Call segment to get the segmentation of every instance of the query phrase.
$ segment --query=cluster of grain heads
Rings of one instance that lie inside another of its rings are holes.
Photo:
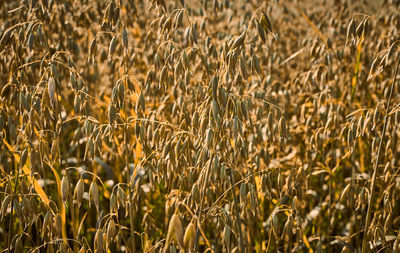
[[[0,248],[12,252],[214,252],[338,252],[399,251],[399,211],[400,121],[398,76],[395,72],[399,56],[399,1],[384,0],[379,3],[341,0],[335,1],[246,1],[188,1],[144,0],[68,1],[8,1],[0,6],[0,93]]]

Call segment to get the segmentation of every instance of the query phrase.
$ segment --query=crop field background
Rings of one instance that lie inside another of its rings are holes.
[[[344,0],[309,1],[147,0],[0,0],[0,252],[185,252],[400,252],[400,87],[398,70],[400,59],[400,2],[396,0],[368,1]]]

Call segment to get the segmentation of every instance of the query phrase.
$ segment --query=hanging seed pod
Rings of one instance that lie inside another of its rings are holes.
[[[251,63],[253,71],[256,71],[259,75],[261,72],[259,61],[257,56],[255,55],[257,54],[253,54],[252,56]]]
[[[89,191],[89,204],[91,204],[93,202],[95,204],[97,212],[99,212],[100,207],[99,198],[99,194],[97,185],[95,181],[96,180],[93,180],[90,186]]]
[[[42,240],[43,239],[47,231],[50,231],[50,227],[52,226],[53,222],[53,217],[50,211],[47,211],[47,212],[44,217],[42,225],[41,236]]]
[[[59,79],[60,77],[59,72],[57,70],[56,66],[54,62],[52,62],[51,64],[50,62],[50,67],[52,76],[54,76]]]
[[[104,24],[110,22],[110,15],[111,17],[110,13],[113,12],[114,8],[114,2],[112,1],[110,1],[105,10],[102,22],[102,26],[104,26]]]
[[[176,28],[180,27],[182,24],[184,12],[185,11],[181,10],[179,11],[178,11],[175,17],[175,22],[174,20],[175,28]]]
[[[76,91],[78,88],[78,83],[73,72],[70,72],[70,81],[72,86]]]
[[[170,17],[168,17],[165,21],[162,28],[162,32],[165,33],[163,32],[167,32],[171,29],[172,23],[172,18]]]
[[[257,27],[257,31],[259,36],[261,40],[261,41],[265,43],[266,42],[265,31],[261,23],[262,22],[256,22]]]
[[[271,21],[270,20],[266,13],[262,10],[262,14],[260,22],[265,32],[265,33],[273,35],[275,39],[276,39],[274,35],[273,34]]]
[[[188,56],[185,51],[182,55],[183,62],[186,69],[190,68],[190,61]]]
[[[96,49],[97,43],[96,36],[91,42],[89,49],[89,57],[93,57],[96,53]]]
[[[24,251],[23,241],[22,240],[20,236],[16,239],[15,244],[15,248],[14,252],[17,253],[23,253]]]
[[[400,253],[400,236],[398,235],[395,240],[393,244],[393,253]]]
[[[372,132],[375,128],[377,124],[378,122],[379,124],[379,118],[380,116],[378,107],[376,108],[375,109],[373,117],[373,123],[372,121],[373,126],[372,126],[371,130]]]
[[[116,194],[112,193],[110,197],[110,213],[114,213],[118,214],[118,202]]]
[[[220,125],[220,107],[216,99],[213,99],[212,103],[213,115],[214,119],[217,121],[217,125]]]
[[[93,138],[89,138],[89,139],[86,144],[85,151],[84,160],[88,159],[88,157],[92,159],[93,161],[94,157],[94,143],[92,139]]]
[[[196,233],[196,227],[194,222],[191,222],[187,227],[184,234],[183,241],[184,248],[190,252],[194,248]]]
[[[206,132],[206,144],[208,148],[211,148],[212,144],[213,136],[214,133],[212,129],[210,128],[208,128]]]
[[[123,30],[121,34],[123,44],[126,49],[128,49],[128,36],[127,32],[125,28],[123,28]]]
[[[126,202],[126,195],[124,191],[123,191],[121,187],[118,187],[117,190],[117,199],[118,205],[124,207]]]
[[[243,116],[245,120],[248,120],[249,119],[249,115],[247,103],[245,101],[241,101],[240,106],[242,107],[240,108]]]
[[[74,196],[74,200],[76,200],[78,204],[78,208],[80,207],[83,201],[84,187],[84,183],[81,177],[78,181],[76,187],[75,185]]]
[[[109,48],[108,57],[109,60],[111,60],[111,58],[115,51],[117,46],[118,41],[117,36],[114,36],[111,40]]]
[[[114,122],[116,118],[116,109],[114,105],[110,103],[109,105],[108,112],[108,117],[109,123],[111,126]]]
[[[183,235],[184,237],[181,221],[178,215],[175,213],[171,218],[168,228],[167,237],[165,245],[164,250],[163,252],[167,252],[167,250],[172,240],[174,240],[182,249],[184,248],[183,243]]]
[[[362,135],[367,134],[369,127],[371,123],[371,117],[369,112],[368,111],[365,117],[365,119],[363,123],[362,130]]]
[[[103,233],[99,228],[96,232],[94,240],[95,251],[99,253],[102,252],[103,252]]]
[[[354,136],[353,129],[349,129],[347,139],[347,145],[350,147],[354,146],[353,145]]]
[[[396,46],[398,43],[398,41],[395,41],[390,47],[387,54],[387,60],[390,60],[392,57],[395,50]]]
[[[179,61],[178,62],[175,67],[174,73],[174,77],[176,81],[177,80],[182,72],[183,68],[182,62],[181,60]]]
[[[198,44],[198,38],[197,27],[197,23],[196,23],[192,25],[191,30],[191,36],[193,40],[196,43],[194,44]]]
[[[239,64],[241,72],[242,75],[245,80],[247,80],[248,77],[247,74],[245,62],[243,60],[241,56],[239,59]]]
[[[217,97],[217,93],[218,87],[219,78],[218,75],[214,75],[210,82],[209,86],[211,87],[212,93],[215,99]]]
[[[124,101],[125,95],[125,87],[123,83],[121,82],[119,82],[116,87],[117,88],[118,98],[119,104],[123,104],[120,106],[122,107],[125,100]]]
[[[20,162],[20,166],[23,167],[26,163],[28,156],[28,150],[29,149],[25,148],[22,153],[21,156]]]
[[[31,32],[28,38],[28,47],[29,51],[32,51],[35,39],[35,37],[33,33],[34,32]]]
[[[67,199],[69,192],[69,187],[70,187],[68,178],[67,176],[63,176],[63,177],[61,181],[61,192],[62,200],[64,203],[68,200]]]
[[[190,72],[190,71],[187,70],[185,73],[185,84],[187,87],[190,83],[190,80],[192,76]]]
[[[5,215],[9,205],[11,201],[11,195],[6,195],[1,204],[0,217],[3,217]]]
[[[115,224],[114,219],[111,219],[108,224],[107,229],[107,239],[110,243],[112,239],[112,237],[113,239],[116,231],[115,228]]]
[[[57,140],[58,139],[54,139],[51,146],[51,152],[50,150],[51,156],[54,159],[59,159],[60,155],[59,144]]]
[[[54,253],[54,249],[52,244],[48,244],[47,246],[46,253]]]
[[[53,77],[50,77],[48,81],[48,92],[50,100],[52,106],[54,106],[56,101],[56,90],[55,81]]]
[[[231,50],[233,50],[241,46],[244,42],[246,36],[246,32],[243,32],[233,43],[231,47]]]
[[[159,82],[159,86],[163,85],[165,82],[167,78],[167,68],[165,65],[162,69],[160,76]]]
[[[54,228],[55,226],[56,232],[57,232],[59,237],[61,237],[62,233],[62,219],[60,214],[57,214],[55,217],[54,224]]]
[[[80,96],[75,96],[74,101],[74,110],[75,114],[78,114],[80,111],[81,103]]]
[[[228,249],[230,248],[230,240],[231,234],[230,227],[227,225],[225,225],[223,232],[223,239]]]
[[[139,109],[143,112],[145,111],[145,99],[143,93],[141,93],[138,98],[137,107],[136,105],[136,110],[138,113]]]
[[[301,207],[301,203],[297,196],[294,196],[292,204],[292,209],[297,212],[299,211]]]

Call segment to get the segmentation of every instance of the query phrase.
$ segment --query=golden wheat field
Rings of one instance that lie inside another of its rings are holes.
[[[400,252],[400,72],[400,0],[359,1],[355,0],[271,0],[267,1],[247,0],[2,0],[0,8],[0,253],[29,252],[164,253],[313,252]]]

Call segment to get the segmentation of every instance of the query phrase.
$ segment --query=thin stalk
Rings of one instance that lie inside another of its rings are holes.
[[[8,253],[10,253],[10,247],[12,232],[13,215],[13,203],[17,188],[19,180],[18,181],[19,177],[23,164],[19,164],[18,174],[16,175],[15,184],[12,195],[11,200],[11,215],[9,223],[9,232],[7,245],[8,249]]]
[[[71,194],[68,194],[69,202],[69,206],[68,204],[71,213],[72,225],[72,231],[73,237],[74,239],[78,239],[77,228],[78,230],[79,222],[79,214],[76,214],[76,209],[73,203],[73,193],[69,193]],[[78,251],[77,244],[74,244],[74,252]],[[67,203],[63,203],[65,205],[65,209]]]
[[[206,183],[208,179],[209,175],[209,170],[210,172],[212,164],[215,155],[213,154],[211,159],[207,168],[204,182],[202,192],[203,194],[200,202],[200,206],[198,218],[199,222],[196,233],[194,248],[194,252],[197,252],[200,233],[201,217],[203,205],[205,193]]]
[[[234,187],[233,186],[235,185],[233,177],[232,169],[230,169],[230,180],[232,188],[233,200],[236,215],[238,230],[239,231],[240,243],[241,252],[244,253],[244,241],[242,231],[241,220],[240,216],[240,212],[236,195],[234,191]]]
[[[130,219],[130,225],[131,243],[132,251],[130,252],[136,252],[136,247],[134,229],[134,212],[132,203],[130,203],[129,213]],[[127,124],[125,124],[124,129],[124,135],[125,155],[125,161],[127,172],[127,184],[129,185],[130,178],[129,163],[128,143],[127,138]],[[130,193],[133,194],[133,192]]]
[[[373,174],[370,192],[368,204],[367,214],[365,224],[364,230],[364,234],[362,246],[362,253],[366,253],[367,251],[367,231],[370,225],[373,200],[375,192],[375,188],[376,188],[375,184],[378,172],[378,164],[381,152],[384,139],[388,121],[389,117],[390,101],[392,97],[393,92],[396,81],[396,79],[400,62],[400,56],[397,61],[397,65],[395,73],[393,77],[393,81],[391,87],[388,100],[387,99],[387,104],[386,108],[385,113],[384,125],[382,131],[382,137],[381,137],[377,156],[375,161]]]
[[[212,163],[215,158],[216,151],[214,150],[212,154],[210,162],[206,172],[205,179],[203,186],[203,191],[202,189],[203,194],[201,199],[200,202],[200,206],[198,220],[199,222],[196,233],[194,248],[194,252],[197,252],[200,233],[201,217],[204,199],[205,193],[204,195],[207,179],[208,181],[209,176],[209,172],[211,169]],[[221,119],[220,124],[217,131],[216,136],[219,137],[222,127],[224,117],[226,112],[224,111]]]

